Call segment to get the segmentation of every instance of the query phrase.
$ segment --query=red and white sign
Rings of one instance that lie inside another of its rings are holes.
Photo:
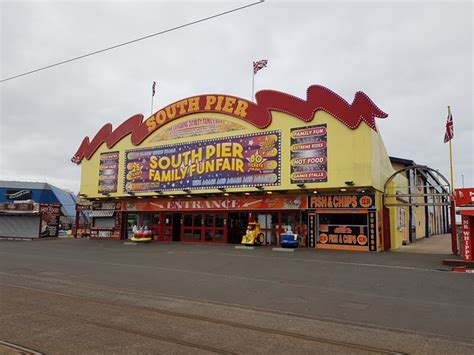
[[[472,239],[473,237],[473,231],[474,227],[472,224],[474,218],[467,216],[462,216],[462,252],[464,259],[465,260],[472,261],[473,259],[472,249],[473,243]]]
[[[456,206],[460,207],[458,206],[474,205],[474,188],[465,188],[461,189],[455,189],[455,198]]]

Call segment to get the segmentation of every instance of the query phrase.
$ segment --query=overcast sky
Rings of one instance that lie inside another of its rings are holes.
[[[157,81],[156,110],[179,99],[198,94],[223,93],[251,99],[252,60],[269,59],[269,66],[256,75],[255,88],[279,90],[304,98],[308,86],[315,84],[326,86],[351,102],[357,90],[364,91],[389,117],[377,122],[389,155],[409,159],[439,170],[449,178],[449,145],[443,143],[448,104],[452,106],[455,134],[453,145],[456,187],[461,187],[463,173],[466,187],[474,187],[473,155],[473,2],[373,2],[269,1],[226,16],[71,63],[0,84],[1,108],[1,140],[0,179],[36,181],[44,181],[78,192],[80,181],[80,167],[69,161],[86,135],[92,138],[105,123],[110,122],[115,127],[135,113],[150,114],[151,81]],[[1,1],[1,79],[172,27],[253,2],[201,1],[140,1],[41,1]]]

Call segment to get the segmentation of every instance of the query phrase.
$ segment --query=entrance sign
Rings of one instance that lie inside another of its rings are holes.
[[[280,131],[275,131],[266,132],[169,145],[125,151],[124,188],[125,192],[166,191],[177,190],[261,186],[280,185]]]
[[[286,210],[303,209],[307,208],[307,199],[303,196],[275,196],[267,197],[260,196],[256,197],[215,198],[203,199],[171,199],[161,200],[157,199],[149,200],[130,200],[123,204],[124,211],[171,211],[194,210],[200,211],[207,210]]]

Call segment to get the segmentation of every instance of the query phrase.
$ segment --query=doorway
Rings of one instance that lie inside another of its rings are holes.
[[[196,242],[219,243],[227,243],[227,235],[225,226],[226,224],[226,214],[220,212],[198,213],[190,213],[182,213],[182,241],[187,242]]]
[[[176,213],[171,216],[173,216],[172,239],[174,241],[180,241],[181,235],[181,213]]]
[[[243,236],[245,235],[248,223],[249,213],[228,213],[228,243],[235,244],[240,244]]]
[[[181,233],[181,213],[163,213],[163,230],[162,234],[163,236],[161,240],[166,241],[180,241]]]

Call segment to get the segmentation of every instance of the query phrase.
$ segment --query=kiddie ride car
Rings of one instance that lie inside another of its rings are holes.
[[[263,244],[264,240],[264,236],[261,232],[259,223],[255,222],[249,222],[248,226],[247,227],[246,233],[242,238],[241,244],[246,245],[259,245]]]
[[[290,226],[288,226],[288,228],[286,232],[281,234],[280,237],[280,244],[282,248],[298,248],[299,244],[299,237],[297,234],[293,233]]]
[[[134,232],[132,237],[131,240],[135,242],[150,242],[152,239],[152,231],[145,227],[145,229],[140,229]]]

